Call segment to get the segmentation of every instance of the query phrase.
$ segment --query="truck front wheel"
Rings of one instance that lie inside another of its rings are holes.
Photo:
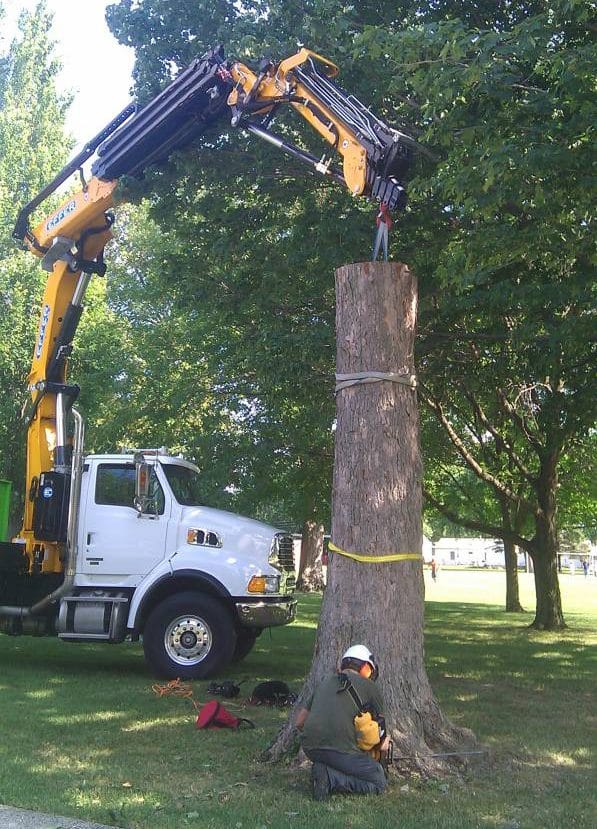
[[[146,622],[143,634],[143,644],[146,661],[156,675],[164,678],[201,679],[214,675],[231,661],[236,645],[236,631],[230,614],[218,600],[199,592],[184,592],[165,599],[153,609]]]

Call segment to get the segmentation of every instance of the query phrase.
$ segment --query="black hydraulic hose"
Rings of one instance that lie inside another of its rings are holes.
[[[148,166],[164,160],[175,150],[181,149],[201,133],[227,110],[227,97],[232,88],[232,82],[223,70],[226,66],[220,49],[215,49],[192,61],[168,86],[137,113],[127,125],[98,149],[98,156],[92,165],[92,174],[100,179],[111,180],[125,175],[136,176],[142,173]]]
[[[62,381],[64,367],[72,349],[72,342],[82,314],[83,309],[83,305],[74,305],[71,303],[66,309],[60,331],[56,339],[54,346],[53,351],[47,366],[46,375],[47,380],[59,383]]]

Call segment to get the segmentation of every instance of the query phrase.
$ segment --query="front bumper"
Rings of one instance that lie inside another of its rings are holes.
[[[240,624],[245,627],[262,628],[284,625],[293,621],[296,615],[297,599],[284,599],[274,602],[252,601],[238,601],[235,605]]]

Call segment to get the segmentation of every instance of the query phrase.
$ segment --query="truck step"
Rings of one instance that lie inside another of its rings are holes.
[[[66,640],[74,640],[78,641],[85,640],[109,641],[111,638],[110,634],[76,633],[59,633],[58,638]]]

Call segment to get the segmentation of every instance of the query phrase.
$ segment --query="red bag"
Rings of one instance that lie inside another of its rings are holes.
[[[244,724],[251,728],[255,727],[253,722],[244,718],[239,718],[232,714],[222,705],[217,700],[212,700],[203,705],[198,714],[195,726],[199,729],[208,729],[229,728],[238,729]]]

